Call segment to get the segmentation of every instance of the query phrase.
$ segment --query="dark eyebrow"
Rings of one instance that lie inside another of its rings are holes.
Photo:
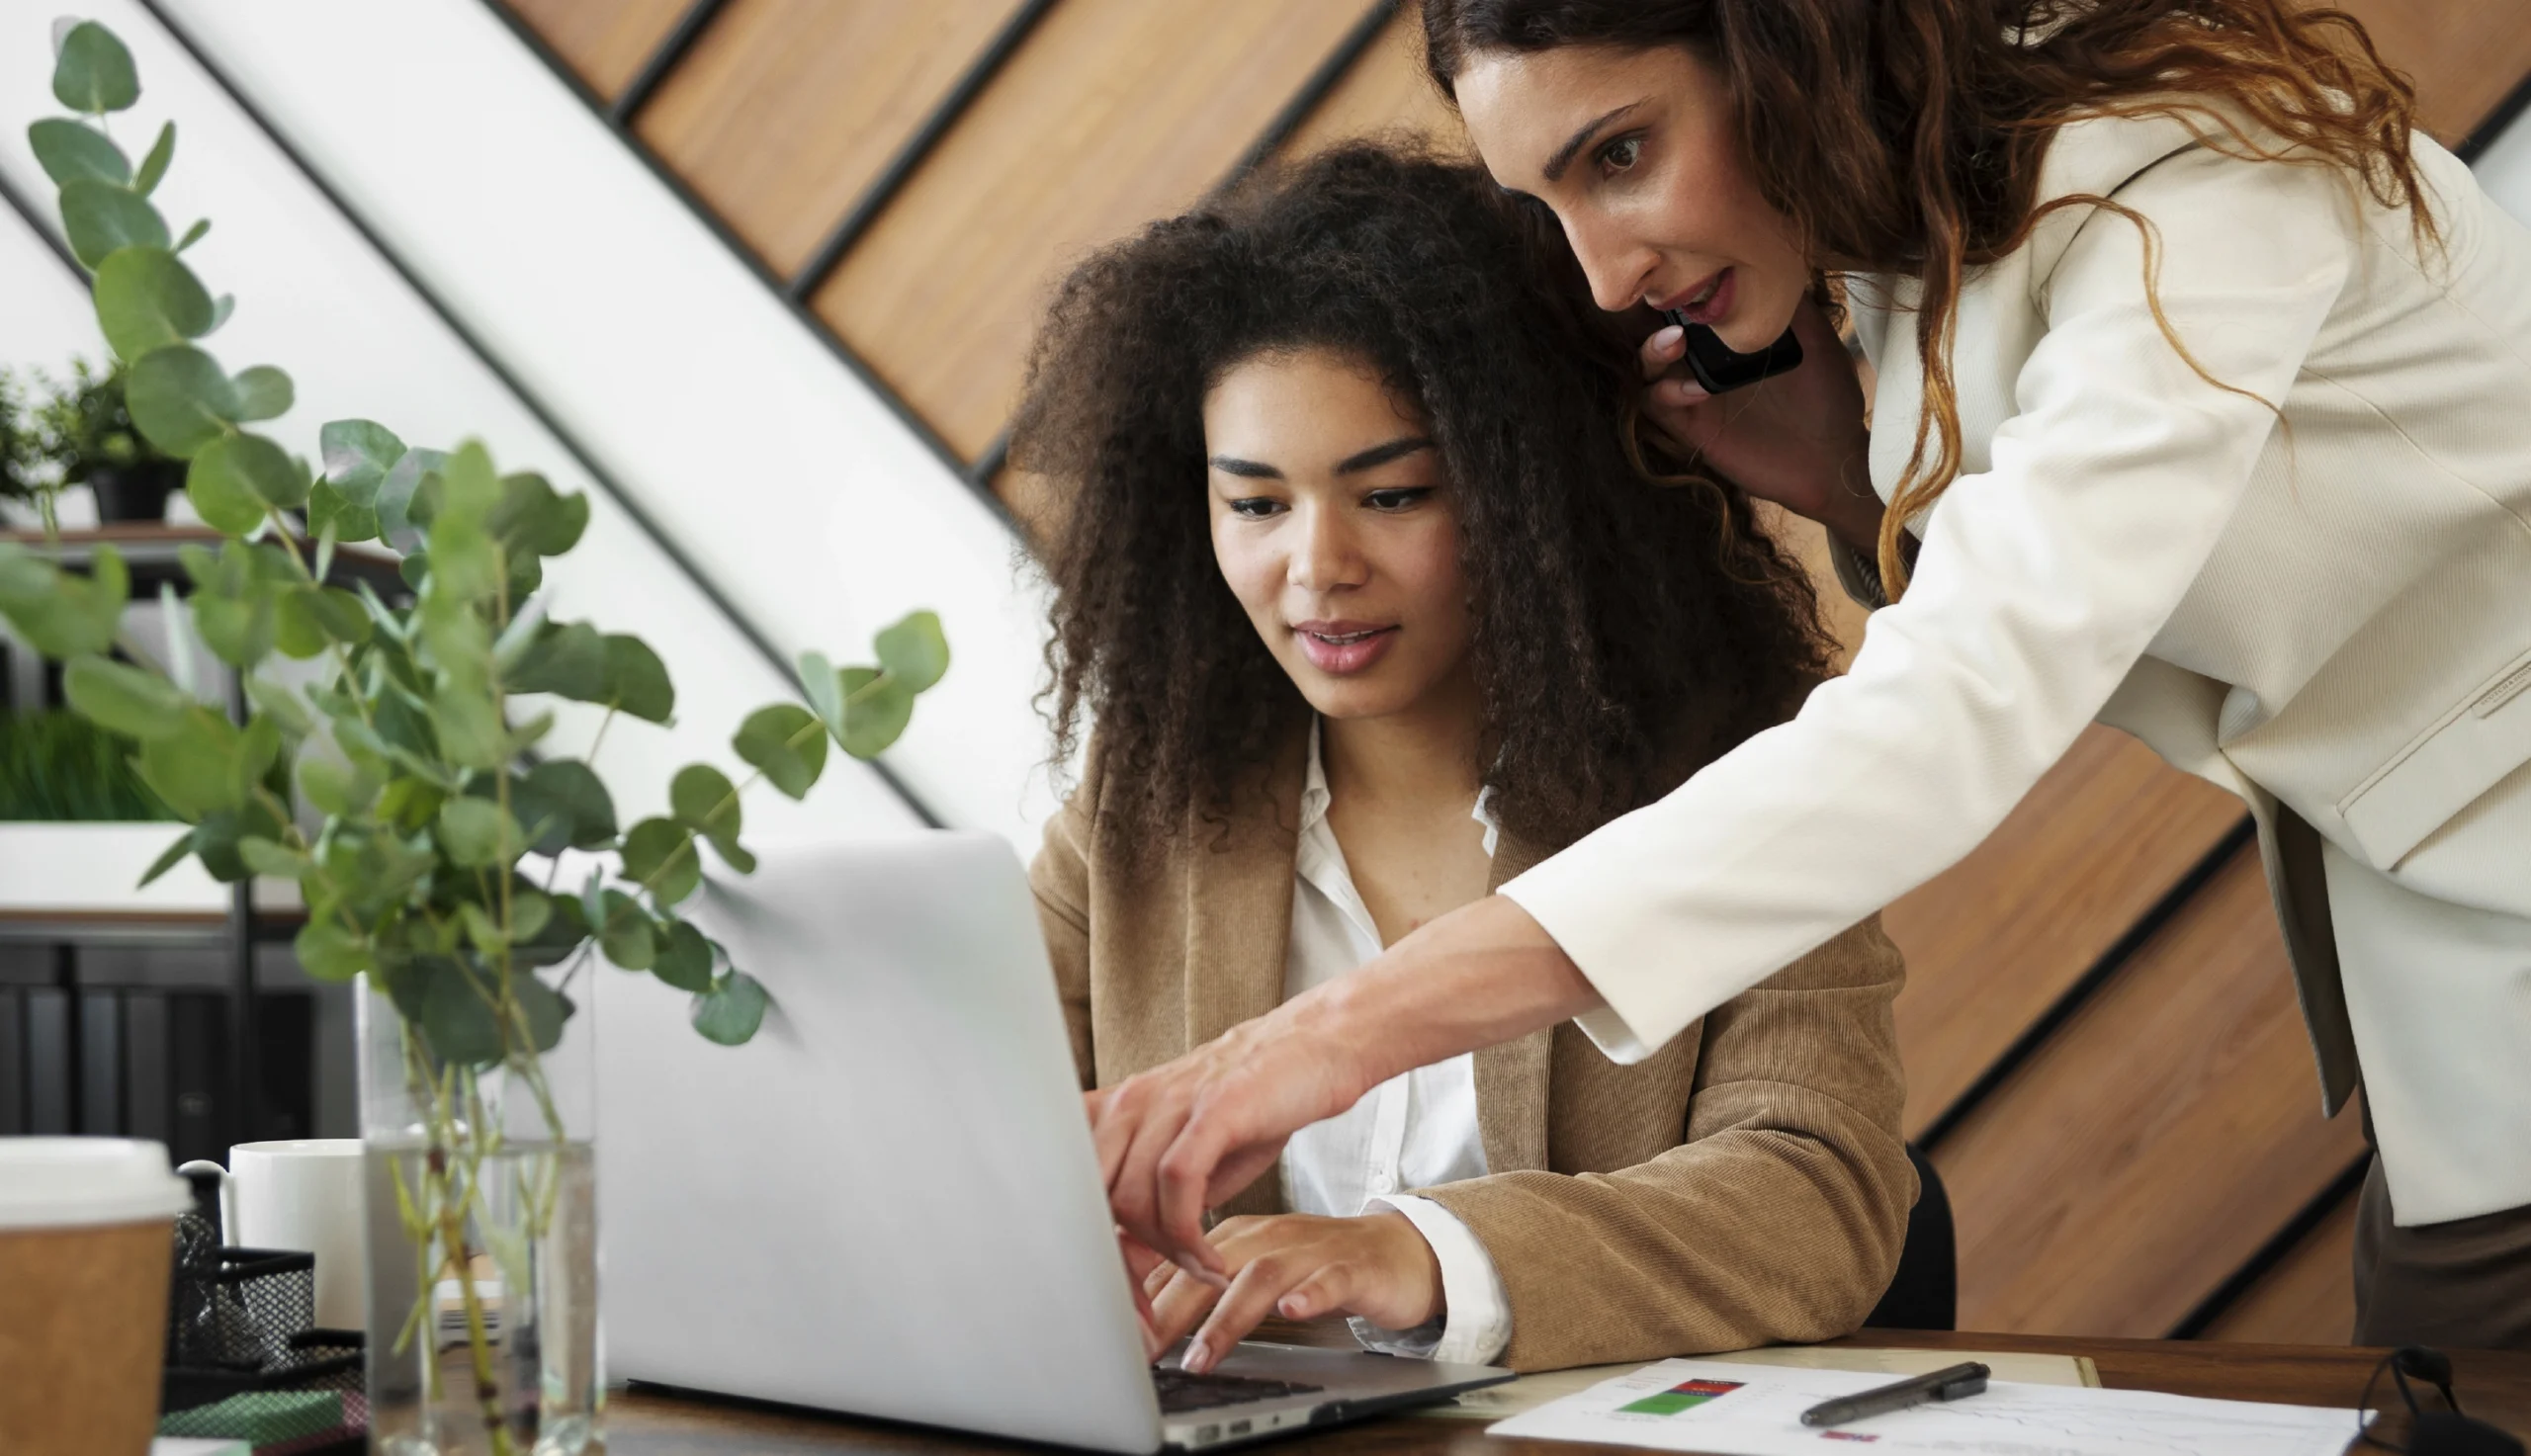
[[[1227,473],[1242,477],[1278,480],[1284,478],[1282,472],[1270,465],[1225,456],[1213,456],[1209,462],[1212,467]]]
[[[1548,160],[1542,169],[1542,174],[1548,182],[1558,181],[1575,156],[1601,128],[1643,104],[1638,100],[1605,114],[1585,125],[1574,132]]]
[[[1433,447],[1433,441],[1423,436],[1406,436],[1357,453],[1335,466],[1335,473],[1341,475],[1363,471]]]

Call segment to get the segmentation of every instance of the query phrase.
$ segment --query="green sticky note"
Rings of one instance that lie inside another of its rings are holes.
[[[163,1413],[158,1429],[158,1435],[240,1440],[260,1447],[336,1429],[345,1422],[340,1392],[252,1392],[231,1397],[216,1404]]]

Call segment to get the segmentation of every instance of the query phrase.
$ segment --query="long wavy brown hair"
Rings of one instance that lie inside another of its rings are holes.
[[[1086,715],[1095,726],[1100,831],[1127,848],[1184,836],[1190,812],[1216,817],[1308,708],[1223,579],[1211,546],[1202,401],[1227,370],[1264,352],[1322,346],[1362,361],[1426,417],[1446,472],[1472,610],[1472,665],[1481,700],[1480,750],[1500,822],[1535,843],[1557,847],[1675,785],[1704,760],[1789,715],[1824,668],[1825,646],[1807,577],[1756,525],[1748,497],[1718,481],[1656,485],[1631,467],[1621,435],[1632,390],[1632,346],[1589,301],[1587,284],[1551,227],[1517,208],[1475,167],[1356,144],[1322,155],[1093,255],[1062,285],[1037,339],[1013,438],[1013,464],[1044,478],[1058,500],[1040,560],[1055,589],[1047,702],[1059,758],[1069,757]]]
[[[2010,254],[2051,211],[2089,205],[2121,214],[2145,232],[2147,298],[2152,298],[2153,231],[2139,214],[2095,194],[2038,202],[2034,194],[2047,144],[2058,126],[2087,117],[2159,114],[2180,118],[2209,142],[2259,160],[2301,160],[2339,167],[2384,207],[2407,209],[2421,244],[2436,236],[2410,150],[2413,89],[2383,62],[2361,23],[2343,12],[2271,0],[1423,0],[1430,70],[1444,92],[1476,51],[1533,52],[1566,45],[1689,46],[1726,78],[1743,150],[1762,195],[1790,221],[1818,267],[1914,277],[1924,396],[1911,455],[1881,527],[1880,568],[1893,596],[1904,586],[1898,533],[1961,473],[1962,439],[1951,364],[1963,271]],[[2153,302],[2156,317],[2184,360],[2198,366]]]

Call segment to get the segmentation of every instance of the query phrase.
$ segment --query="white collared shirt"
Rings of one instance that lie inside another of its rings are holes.
[[[1484,1175],[1488,1170],[1479,1128],[1472,1056],[1463,1055],[1393,1077],[1365,1094],[1348,1111],[1301,1129],[1287,1142],[1281,1164],[1286,1207],[1301,1213],[1350,1218],[1378,1204],[1399,1211],[1422,1233],[1439,1262],[1447,1312],[1441,1320],[1410,1331],[1386,1330],[1358,1319],[1352,1322],[1355,1335],[1368,1347],[1390,1353],[1479,1364],[1494,1361],[1508,1344],[1511,1330],[1508,1299],[1489,1253],[1462,1222],[1438,1203],[1401,1192]],[[1283,986],[1285,999],[1353,971],[1384,948],[1326,815],[1330,800],[1314,722],[1301,803],[1295,890]],[[1486,826],[1485,850],[1494,853],[1499,834],[1481,795],[1471,816]]]

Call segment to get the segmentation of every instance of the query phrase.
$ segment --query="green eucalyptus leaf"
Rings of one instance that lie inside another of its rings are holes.
[[[482,524],[500,497],[500,483],[487,450],[480,441],[468,440],[440,466],[441,496],[431,515],[431,524],[450,516]]]
[[[294,939],[294,949],[302,969],[312,979],[332,983],[348,982],[358,975],[373,968],[375,961],[369,942],[333,919],[311,919]]]
[[[328,815],[349,818],[363,814],[377,801],[382,786],[379,780],[354,764],[312,754],[302,759],[298,766],[300,789],[309,803]]]
[[[279,589],[273,594],[275,645],[285,656],[302,660],[315,657],[327,649],[331,642],[316,618],[313,603],[316,590],[303,585]]]
[[[777,704],[758,710],[743,721],[732,744],[742,759],[759,770],[781,793],[796,800],[804,798],[820,777],[827,756],[827,733],[819,719],[797,705]]]
[[[248,534],[265,520],[270,491],[288,497],[296,469],[277,444],[259,436],[236,432],[208,441],[194,457],[187,475],[187,495],[206,524],[230,535]]]
[[[632,898],[618,891],[608,890],[603,893],[603,910],[593,928],[599,939],[602,952],[612,963],[628,971],[646,971],[654,966],[659,949],[652,919]]]
[[[332,482],[320,479],[312,483],[307,509],[310,530],[321,538],[328,535],[338,543],[364,542],[376,539],[381,532],[374,508],[350,502]]]
[[[32,123],[28,132],[32,149],[45,173],[57,186],[88,178],[120,187],[131,181],[131,164],[119,146],[98,129],[75,120],[51,118]]]
[[[606,689],[602,698],[620,711],[649,722],[664,724],[673,716],[674,690],[663,663],[650,647],[638,638],[628,635],[607,635],[604,640]]]
[[[511,754],[507,729],[490,700],[479,693],[455,689],[438,694],[430,701],[429,720],[443,754],[452,762],[471,769],[492,769],[501,766]]]
[[[238,735],[238,754],[233,771],[236,775],[235,788],[240,803],[245,802],[257,786],[266,781],[279,757],[282,746],[278,725],[268,716],[257,716],[250,719]],[[277,826],[271,837],[281,837]]]
[[[411,553],[421,544],[423,522],[412,519],[411,508],[424,480],[434,474],[448,459],[444,452],[414,447],[405,451],[389,470],[377,487],[373,503],[379,518],[382,536],[399,553]]]
[[[510,940],[513,945],[535,940],[550,923],[555,913],[553,899],[535,891],[513,888],[509,906]]]
[[[470,900],[459,902],[458,916],[469,942],[488,957],[496,957],[507,944],[507,937],[486,907]]]
[[[287,736],[304,740],[315,731],[316,724],[305,704],[293,689],[269,678],[251,675],[244,682],[248,696],[259,710],[273,718]]]
[[[63,672],[63,688],[71,706],[87,719],[112,731],[144,741],[160,738],[182,730],[185,710],[193,705],[190,697],[170,681],[155,674],[92,653],[72,659]]]
[[[554,855],[566,848],[594,848],[610,844],[617,835],[616,812],[604,784],[585,762],[569,759],[551,759],[537,765],[513,786],[512,808],[536,853]]]
[[[543,907],[544,917],[534,930],[521,930],[514,935],[512,955],[514,965],[538,966],[558,964],[574,954],[590,937],[589,925],[578,898],[569,896],[546,896],[520,883],[514,890],[515,905],[523,908],[531,898]]]
[[[589,508],[585,494],[559,495],[539,473],[523,472],[501,478],[499,499],[487,515],[486,526],[511,554],[531,553],[543,557],[558,557],[570,551],[585,529]]]
[[[195,852],[206,870],[220,883],[232,884],[248,879],[252,872],[241,857],[240,844],[247,837],[277,840],[287,831],[278,817],[261,802],[250,801],[233,809],[217,810],[204,814],[194,830]]]
[[[172,241],[165,222],[148,201],[121,185],[83,176],[64,185],[60,191],[59,211],[67,240],[77,261],[94,271],[116,250],[135,245],[166,249]]]
[[[603,638],[588,623],[555,624],[549,622],[539,629],[537,637],[520,657],[515,666],[503,674],[504,686],[512,693],[551,693],[573,701],[602,702],[608,699],[607,648]]]
[[[239,372],[231,381],[238,408],[236,418],[241,421],[259,421],[273,419],[287,412],[295,400],[295,387],[287,373],[274,366],[254,366]],[[305,471],[300,470],[299,474],[305,479]]]
[[[54,98],[76,113],[98,115],[126,110],[136,103],[139,93],[136,69],[129,49],[105,27],[89,20],[75,26],[60,39],[52,79]]]
[[[798,660],[799,680],[808,701],[820,720],[835,734],[840,735],[843,717],[843,692],[837,671],[823,653],[809,651],[801,654]]]
[[[883,670],[910,694],[918,694],[937,684],[946,673],[950,661],[949,647],[937,615],[929,611],[916,611],[876,635],[875,644]]]
[[[118,357],[131,362],[154,349],[208,333],[213,318],[211,298],[194,274],[172,253],[162,248],[134,246],[117,250],[101,263],[94,281],[94,304],[105,339]]]
[[[711,944],[695,926],[682,921],[668,921],[664,940],[651,969],[657,979],[670,986],[694,993],[708,992],[713,983],[714,952]]]
[[[520,974],[513,977],[513,996],[526,1019],[529,1038],[538,1053],[549,1052],[559,1045],[565,1025],[575,1009],[569,999],[546,985],[531,975]]]
[[[376,804],[379,817],[403,832],[409,833],[433,822],[448,797],[442,789],[423,778],[408,776],[390,780]]]
[[[436,839],[453,863],[465,868],[484,868],[517,856],[525,847],[525,837],[494,801],[473,797],[449,798],[440,809]]]
[[[770,1000],[761,984],[747,974],[733,970],[717,981],[709,991],[695,998],[691,1011],[691,1025],[706,1039],[724,1046],[743,1045],[757,1033]]]
[[[865,759],[874,758],[897,740],[911,720],[915,697],[894,678],[867,667],[846,667],[839,676],[845,694],[843,730],[838,736],[841,745],[850,755]]]
[[[654,817],[635,824],[623,837],[621,877],[648,890],[655,903],[664,906],[680,902],[700,887],[701,861],[689,829],[670,819]]]
[[[195,852],[196,832],[189,828],[164,851],[143,874],[136,888],[145,887],[157,880]]]
[[[671,812],[677,820],[706,837],[735,836],[741,829],[742,814],[737,791],[731,780],[717,768],[706,764],[691,764],[679,770],[671,781],[669,796]]]
[[[93,579],[66,572],[10,543],[0,543],[0,611],[39,653],[59,660],[109,649],[120,632],[121,603]],[[120,570],[119,555],[113,564]]]
[[[422,1003],[420,1021],[433,1054],[444,1062],[480,1067],[500,1061],[504,1042],[500,1020],[489,999],[487,978],[466,972],[452,964],[432,978]]]
[[[303,587],[307,596],[309,610],[318,628],[332,641],[351,645],[362,644],[369,641],[373,631],[371,621],[359,598],[355,594],[337,587]]]
[[[238,413],[230,380],[209,354],[189,346],[175,345],[152,350],[132,362],[126,388],[127,405],[135,425],[149,442],[168,455],[187,460],[227,432]]]
[[[197,817],[216,811],[235,808],[245,800],[245,787],[256,775],[241,773],[241,732],[222,716],[199,704],[184,711],[179,730],[144,742],[133,761],[141,777],[173,810]]]
[[[326,422],[320,429],[320,454],[326,480],[337,488],[347,502],[374,508],[381,485],[407,451],[401,441],[384,426],[368,420],[350,419]]]
[[[164,123],[156,138],[131,181],[132,190],[145,197],[152,194],[171,164],[175,146],[176,128],[172,122]]]
[[[209,218],[197,219],[175,243],[173,250],[180,254],[198,242],[213,229]],[[217,331],[231,315],[234,305],[234,296],[222,295],[215,299],[212,331]]]
[[[259,836],[248,836],[239,838],[237,845],[239,856],[249,870],[258,875],[295,880],[306,871],[310,863],[305,855],[273,840]]]
[[[238,669],[250,669],[272,650],[277,633],[273,593],[259,584],[249,584],[239,596],[200,595],[193,600],[194,627],[205,643],[221,660]]]

